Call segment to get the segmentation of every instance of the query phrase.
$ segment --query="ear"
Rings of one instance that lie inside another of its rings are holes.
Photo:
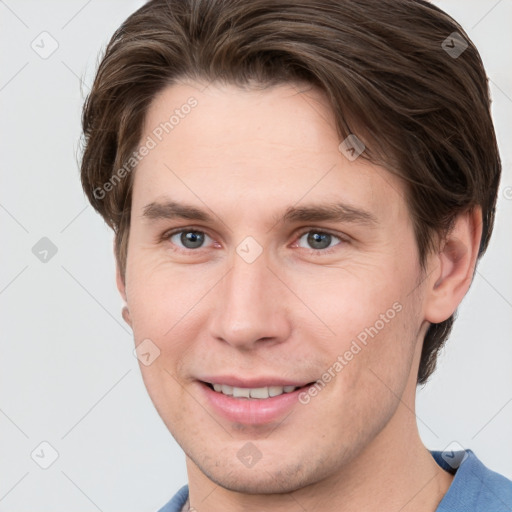
[[[432,323],[439,323],[449,318],[455,311],[469,289],[474,274],[482,232],[482,212],[480,207],[475,207],[474,209],[457,217],[452,228],[441,243],[438,253],[431,255],[428,267],[429,276],[427,280],[427,286],[425,306],[425,319]]]

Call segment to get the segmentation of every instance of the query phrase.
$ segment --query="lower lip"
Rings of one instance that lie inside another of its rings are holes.
[[[251,425],[261,425],[273,422],[280,419],[288,412],[289,412],[298,401],[298,397],[300,393],[305,391],[305,387],[300,388],[292,392],[283,394],[265,399],[257,399],[235,398],[213,390],[206,384],[199,383],[204,392],[209,403],[214,410],[216,412],[228,420],[234,422]]]

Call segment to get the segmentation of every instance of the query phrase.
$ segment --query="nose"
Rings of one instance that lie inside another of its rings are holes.
[[[215,338],[243,350],[251,350],[263,344],[269,345],[281,343],[289,337],[291,329],[286,293],[284,285],[268,267],[268,259],[264,252],[254,261],[250,263],[246,261],[236,253],[233,256],[231,269],[225,276],[216,288],[215,306],[210,319],[210,334]]]

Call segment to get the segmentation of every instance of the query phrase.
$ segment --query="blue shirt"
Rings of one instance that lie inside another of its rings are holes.
[[[474,454],[471,450],[458,452],[451,452],[449,456],[445,453],[438,451],[432,451],[431,454],[440,467],[449,472],[455,474],[453,481],[435,512],[512,512],[512,482],[503,476],[488,469]],[[157,512],[181,512],[182,508],[188,499],[188,486],[184,485],[165,506]],[[453,469],[454,464],[450,460],[461,461],[457,469]]]

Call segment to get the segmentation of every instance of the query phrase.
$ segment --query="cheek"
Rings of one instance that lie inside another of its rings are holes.
[[[403,291],[402,276],[395,275],[387,269],[375,267],[372,271],[356,269],[353,264],[351,268],[339,269],[322,269],[312,276],[296,275],[287,277],[293,288],[312,314],[314,312],[324,325],[330,328],[332,337],[343,341],[357,339],[363,343],[366,341],[397,327],[406,297]],[[297,307],[301,307],[297,300]]]
[[[380,412],[391,411],[398,405],[396,397],[402,396],[410,377],[410,373],[413,366],[420,322],[419,312],[415,304],[399,296],[400,300],[394,300],[398,296],[392,293],[379,309],[372,310],[372,315],[367,315],[357,333],[352,335],[343,354],[344,368],[341,374],[340,387],[352,394],[352,404],[366,413],[373,410],[376,415]]]
[[[329,375],[335,375],[336,387],[360,396],[374,396],[376,386],[381,389],[383,395],[390,395],[386,387],[398,392],[404,388],[409,375],[421,322],[419,303],[414,297],[408,284],[414,282],[415,276],[413,269],[402,268],[400,272],[389,267],[385,269],[375,268],[375,272],[339,271],[337,279],[323,279],[316,288],[312,282],[302,279],[295,284],[303,297],[308,297],[310,307],[332,331],[331,335],[316,338],[315,352],[321,355],[322,366]],[[310,339],[313,333],[304,333],[304,339]]]
[[[149,365],[139,364],[142,377],[146,388],[155,408],[173,435],[191,412],[186,409],[192,405],[185,395],[183,386],[179,383],[180,367],[191,346],[190,335],[186,335],[184,329],[188,324],[189,316],[198,300],[198,285],[193,279],[183,280],[177,272],[163,272],[161,268],[155,267],[151,261],[133,258],[129,263],[127,269],[127,293],[135,345],[150,340],[157,348],[157,357]]]
[[[197,307],[205,293],[214,286],[215,280],[210,271],[200,266],[192,267],[173,265],[153,256],[141,254],[128,259],[126,278],[128,302],[132,319],[132,326],[136,340],[146,337],[159,339],[168,338],[182,322],[186,325],[189,313]]]
[[[135,345],[146,343],[154,344],[157,356],[150,365],[140,364],[141,372],[146,386],[153,401],[158,401],[160,390],[173,384],[172,376],[176,374],[175,364],[186,351],[187,341],[180,331],[185,322],[187,313],[193,306],[192,300],[194,296],[194,283],[190,279],[188,287],[179,279],[171,278],[172,273],[159,271],[151,261],[137,256],[128,259],[126,274],[126,289]]]

